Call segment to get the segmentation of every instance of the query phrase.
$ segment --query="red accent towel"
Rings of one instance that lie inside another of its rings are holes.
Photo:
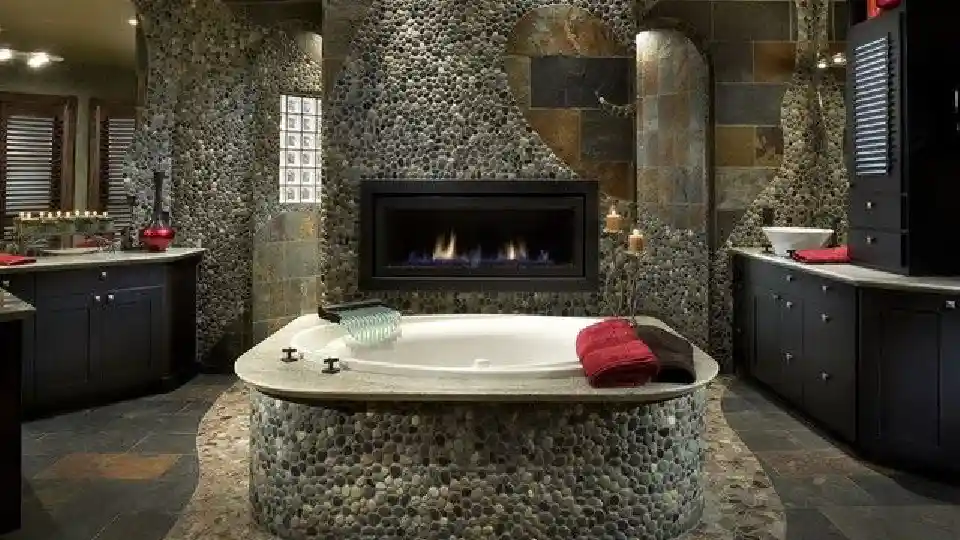
[[[629,322],[624,319],[607,319],[584,328],[578,334],[576,340],[576,351],[578,358],[582,359],[584,355],[593,350],[629,341],[636,338]]]
[[[597,388],[629,387],[643,385],[653,379],[659,372],[659,362],[651,350],[644,342],[634,339],[633,341],[595,350],[584,356],[581,361],[586,376],[590,385]]]
[[[0,253],[0,266],[10,266],[26,264],[37,262],[35,258]]]
[[[797,250],[792,254],[792,258],[797,261],[807,263],[850,263],[850,258],[847,245],[831,248]]]

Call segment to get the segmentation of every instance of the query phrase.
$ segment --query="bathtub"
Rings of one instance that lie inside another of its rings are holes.
[[[582,328],[604,319],[600,318],[561,317],[528,315],[428,315],[403,317],[398,337],[391,342],[373,346],[362,346],[354,343],[339,326],[323,322],[293,335],[291,346],[304,354],[306,360],[318,362],[331,357],[338,358],[343,369],[362,372],[411,377],[526,378],[550,379],[582,376],[582,368],[575,351],[576,336]]]

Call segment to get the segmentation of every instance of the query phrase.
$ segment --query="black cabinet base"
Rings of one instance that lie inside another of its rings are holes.
[[[0,502],[0,535],[19,529],[21,525],[21,433],[20,429],[21,415],[21,395],[20,388],[21,366],[20,362],[8,361],[6,356],[0,364]],[[20,355],[22,330],[22,321],[0,322],[0,341],[3,345],[3,352],[17,359]]]

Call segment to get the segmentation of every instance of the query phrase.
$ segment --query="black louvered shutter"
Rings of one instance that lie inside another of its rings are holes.
[[[135,119],[131,116],[112,115],[102,107],[99,111],[99,132],[98,136],[99,168],[99,208],[108,212],[113,217],[117,229],[130,225],[131,217],[124,184],[123,164],[126,155],[132,143],[136,124]]]
[[[42,114],[38,112],[19,112],[14,106],[3,105],[4,114],[0,115],[2,142],[0,154],[0,180],[3,196],[2,212],[3,224],[3,238],[12,240],[12,218],[20,212],[39,212],[61,207],[60,194],[63,148],[63,117],[57,114]]]
[[[848,114],[850,145],[850,171],[853,184],[871,190],[897,192],[901,190],[902,162],[902,142],[900,80],[901,72],[899,15],[890,13],[883,17],[855,27],[851,30],[848,54]]]

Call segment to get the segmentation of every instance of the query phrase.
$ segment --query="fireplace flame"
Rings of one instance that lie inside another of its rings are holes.
[[[525,260],[528,258],[526,245],[523,240],[509,241],[503,246],[501,251],[498,255],[499,259],[512,260]]]
[[[445,235],[438,236],[436,240],[432,255],[433,260],[452,260],[457,258],[456,245],[456,234],[452,231],[450,231],[449,236]]]

